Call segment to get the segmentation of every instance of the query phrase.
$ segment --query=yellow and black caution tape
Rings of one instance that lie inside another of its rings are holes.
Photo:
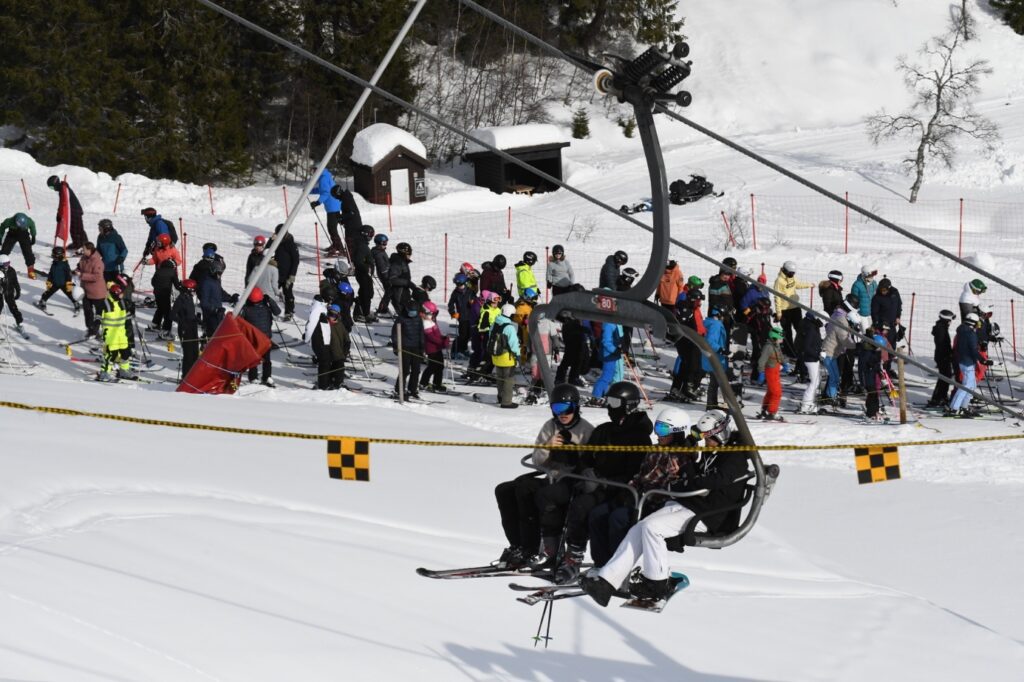
[[[461,447],[482,448],[533,449],[539,446],[533,443],[508,443],[434,440],[357,436],[346,436],[304,433],[214,425],[136,417],[6,401],[0,401],[0,407],[54,414],[102,419],[145,425],[259,436],[308,440],[323,440],[327,438],[354,438],[371,443],[428,447]],[[761,451],[793,451],[846,450],[869,447],[905,447],[1024,440],[1024,434],[997,435],[885,443],[836,443],[809,445],[756,445],[754,449]],[[643,445],[632,446],[613,445],[563,445],[543,447],[549,450],[615,451],[620,452],[696,452],[711,449],[718,451],[749,451],[751,446],[733,446],[701,447]]]

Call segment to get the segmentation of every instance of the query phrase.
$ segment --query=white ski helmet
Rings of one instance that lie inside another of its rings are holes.
[[[968,323],[972,325],[978,325],[980,322],[980,318],[977,313],[971,312],[966,315],[964,319]]]
[[[847,319],[849,326],[854,327],[860,327],[863,321],[861,315],[856,311],[850,311],[847,315]]]
[[[865,279],[869,279],[877,274],[877,269],[874,269],[867,265],[863,265],[860,271],[861,276]]]
[[[659,437],[663,437],[680,433],[686,434],[691,429],[691,420],[689,414],[683,410],[677,407],[666,407],[660,412],[656,418],[654,426],[655,434]]]
[[[990,314],[994,312],[994,306],[990,303],[980,303],[977,307],[979,312],[986,315]]]
[[[6,266],[10,264],[10,259],[9,255],[5,254],[0,254],[0,266]]]
[[[789,273],[793,273],[795,274],[797,270],[797,266],[795,262],[790,260],[786,260],[782,266],[782,271]]]
[[[702,438],[714,436],[723,444],[728,441],[732,433],[729,416],[723,410],[708,410],[698,421],[695,428],[700,434]]]
[[[741,275],[747,278],[754,278],[754,270],[749,267],[741,267],[738,271],[740,275]]]
[[[351,266],[349,262],[344,258],[338,258],[335,262],[335,269],[339,274],[340,276],[345,277],[349,275],[351,271]]]

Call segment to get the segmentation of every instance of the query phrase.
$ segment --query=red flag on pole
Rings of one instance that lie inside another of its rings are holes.
[[[62,182],[59,194],[59,204],[54,242],[62,241],[65,246],[69,238],[70,228],[70,203],[68,186],[66,182]]]

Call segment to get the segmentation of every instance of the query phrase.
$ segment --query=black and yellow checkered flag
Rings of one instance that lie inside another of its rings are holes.
[[[898,450],[896,446],[869,446],[855,448],[855,458],[859,484],[863,484],[897,479],[901,478]]]
[[[327,443],[327,450],[328,468],[330,477],[338,479],[369,482],[370,478],[369,473],[369,440],[347,437],[342,438],[328,438]]]

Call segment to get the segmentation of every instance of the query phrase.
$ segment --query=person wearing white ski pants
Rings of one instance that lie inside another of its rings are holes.
[[[805,361],[805,366],[808,376],[808,385],[803,394],[801,408],[801,412],[813,413],[817,411],[816,398],[820,382],[820,373],[821,363],[816,361],[812,362]]]
[[[635,566],[640,562],[643,575],[651,580],[663,580],[669,577],[669,560],[665,539],[679,535],[687,522],[695,515],[692,511],[671,500],[663,507],[637,523],[630,529],[612,557],[602,568],[598,569],[598,575],[617,589],[624,583]]]

